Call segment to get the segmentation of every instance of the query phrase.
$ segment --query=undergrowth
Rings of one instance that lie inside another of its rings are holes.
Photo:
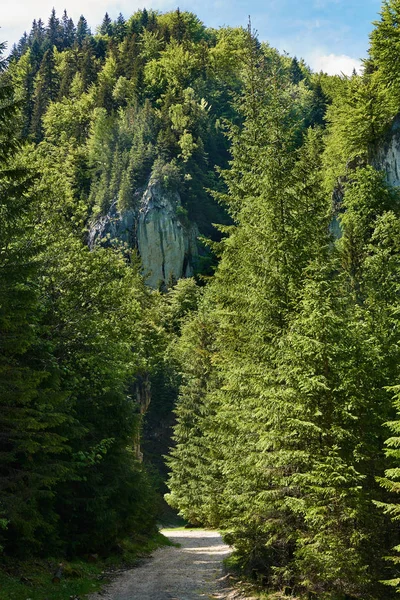
[[[106,557],[99,557],[93,555],[69,561],[64,561],[58,558],[41,560],[2,562],[0,566],[0,600],[84,600],[88,594],[98,591],[111,580],[113,576],[118,570],[132,567],[158,547],[171,545],[171,541],[159,532],[151,538],[128,538],[121,541],[118,552]],[[53,583],[53,577],[62,563],[62,573],[59,581]]]
[[[242,595],[240,596],[248,600],[302,600],[297,596],[293,596],[286,590],[271,592],[262,587],[259,583],[245,574],[242,568],[240,557],[234,552],[224,560],[224,569],[229,574],[230,584]]]

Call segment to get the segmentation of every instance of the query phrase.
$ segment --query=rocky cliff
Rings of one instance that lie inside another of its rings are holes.
[[[388,183],[392,186],[400,186],[400,114],[394,120],[392,125],[388,133],[382,142],[378,147],[372,158],[372,164],[376,169],[385,171]]]
[[[386,134],[373,150],[371,154],[369,162],[376,169],[385,173],[387,182],[391,186],[396,187],[400,187],[400,113],[394,120]],[[330,226],[331,232],[336,239],[340,239],[342,232],[338,216],[340,213],[345,189],[343,183],[352,175],[347,175],[338,179],[337,184],[333,191],[332,197],[333,213],[333,217]],[[349,171],[366,164],[356,159],[348,165]]]
[[[116,201],[111,207],[108,214],[93,222],[89,232],[89,244],[91,248],[100,243],[108,243],[112,240],[117,240],[138,251],[141,259],[143,273],[147,284],[152,287],[168,286],[170,282],[180,278],[191,276],[198,252],[197,240],[198,234],[197,226],[187,220],[182,207],[179,193],[165,190],[160,183],[150,181],[147,187],[135,195],[133,208],[122,212],[118,211]]]

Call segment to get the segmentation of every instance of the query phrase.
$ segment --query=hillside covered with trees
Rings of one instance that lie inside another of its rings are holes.
[[[399,1],[385,0],[380,20],[375,23],[363,72],[350,77],[313,74],[303,61],[278,53],[248,28],[208,29],[194,14],[178,10],[164,14],[145,9],[113,21],[107,16],[94,34],[83,16],[75,25],[66,12],[59,18],[53,10],[46,25],[39,18],[6,57],[6,44],[1,44],[0,108],[0,570],[16,561],[54,557],[65,559],[119,551],[127,536],[142,540],[155,534],[168,472],[167,502],[191,524],[219,528],[235,549],[236,566],[278,598],[329,600],[388,600],[400,589],[398,519],[399,515],[400,313],[400,137]],[[160,245],[180,238],[183,278],[167,268],[163,248],[160,283],[150,286],[143,247],[154,261],[150,226],[161,212]]]

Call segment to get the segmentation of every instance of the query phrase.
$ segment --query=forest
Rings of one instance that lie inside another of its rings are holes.
[[[0,42],[0,587],[16,565],[53,558],[57,562],[121,551],[128,538],[142,545],[157,535],[157,525],[172,508],[190,524],[218,529],[234,548],[233,567],[277,600],[389,600],[400,591],[400,163],[400,0],[384,0],[360,74],[334,76],[313,72],[302,59],[277,52],[249,26],[209,29],[192,12],[141,10],[112,22],[107,13],[95,33],[82,15],[76,25],[65,10],[61,17],[53,10],[46,24],[39,18],[12,48]]]

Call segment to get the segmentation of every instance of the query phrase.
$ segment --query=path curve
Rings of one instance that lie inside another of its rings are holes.
[[[91,595],[89,600],[193,600],[213,598],[217,599],[233,598],[228,590],[223,590],[223,561],[231,552],[230,547],[225,544],[218,532],[196,529],[174,530],[161,530],[173,542],[180,544],[180,547],[164,547],[155,551],[152,557],[136,568],[126,571],[100,593]]]

